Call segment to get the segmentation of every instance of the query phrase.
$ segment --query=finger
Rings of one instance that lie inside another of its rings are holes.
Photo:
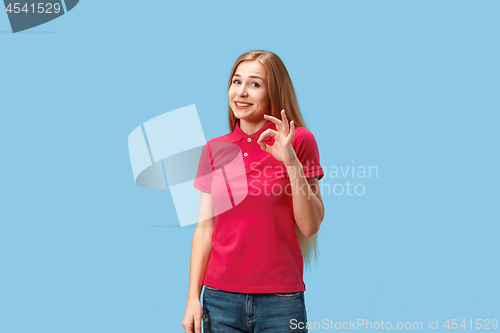
[[[266,114],[265,113],[264,118],[271,121],[275,124],[276,124],[278,130],[280,130],[280,129],[282,125],[282,121],[273,116],[271,116]]]
[[[202,318],[198,317],[199,318],[195,319],[195,328],[194,332],[197,333],[201,333],[201,326]]]
[[[261,134],[256,142],[260,144],[261,141],[265,138],[270,135],[271,136],[275,138],[277,135],[278,134],[277,131],[274,130],[269,128],[262,133]]]
[[[194,333],[193,329],[193,325],[194,323],[192,322],[188,324],[183,323],[182,325],[183,329],[184,327],[185,333]]]
[[[195,329],[196,324],[196,320],[197,321],[195,316],[193,314],[192,321],[190,329],[190,332],[197,333]]]
[[[287,136],[288,136],[290,128],[289,130],[289,128],[288,119],[287,119],[285,110],[282,110],[281,112],[283,123],[283,127],[284,135]]]
[[[290,123],[290,132],[286,138],[285,140],[285,144],[287,144],[291,143],[293,138],[295,135],[295,124],[292,119],[292,121]]]
[[[293,120],[290,123],[290,133],[287,138],[287,141],[290,142],[291,142],[293,138],[295,135],[295,124]]]

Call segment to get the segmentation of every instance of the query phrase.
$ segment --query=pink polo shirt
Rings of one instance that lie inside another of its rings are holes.
[[[285,166],[270,154],[262,150],[257,142],[260,134],[269,128],[276,130],[276,125],[270,121],[255,133],[247,136],[237,125],[232,133],[212,139],[204,146],[198,166],[198,173],[193,186],[203,192],[211,193],[215,211],[212,241],[212,249],[203,284],[226,291],[244,293],[279,293],[305,291],[305,285],[303,281],[303,260],[298,238],[295,232],[297,225],[294,218],[290,182]],[[322,178],[324,174],[320,164],[318,146],[312,133],[304,127],[296,127],[294,137],[291,143],[304,169],[305,176]],[[274,145],[274,137],[269,136],[263,141],[270,145]]]

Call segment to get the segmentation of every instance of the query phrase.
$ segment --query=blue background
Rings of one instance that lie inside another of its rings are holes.
[[[378,178],[323,177],[326,216],[319,233],[319,262],[304,274],[309,322],[326,319],[340,322],[361,319],[377,322],[423,322],[424,329],[438,318],[440,331],[446,319],[499,319],[499,176],[498,169],[500,65],[498,1],[381,1],[263,2],[81,1],[72,11],[55,20],[25,32],[11,34],[6,12],[0,15],[0,83],[2,126],[0,257],[0,332],[183,332],[181,325],[187,300],[190,248],[194,227],[180,228],[169,190],[143,190],[134,183],[127,147],[128,134],[136,127],[157,115],[195,103],[207,140],[227,133],[227,83],[232,65],[240,53],[262,48],[278,54],[287,66],[295,86],[306,124],[318,141],[322,165],[329,171],[334,166],[378,166]],[[365,195],[336,195],[325,186],[363,183]],[[184,132],[189,135],[189,118]]]

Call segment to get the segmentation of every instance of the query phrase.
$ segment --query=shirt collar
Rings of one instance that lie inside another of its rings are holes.
[[[276,130],[276,126],[272,121],[268,121],[263,127],[256,132],[250,135],[247,134],[240,129],[238,121],[236,124],[234,129],[232,133],[231,140],[233,143],[241,140],[245,138],[250,138],[256,142],[262,133],[269,128]],[[274,138],[271,136],[267,136],[267,137],[262,140],[264,141],[269,141]]]

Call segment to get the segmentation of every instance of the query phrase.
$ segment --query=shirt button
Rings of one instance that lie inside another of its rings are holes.
[[[245,151],[244,156],[248,156],[248,152],[247,154]]]
[[[247,141],[250,142],[251,142],[251,138],[248,138]]]

